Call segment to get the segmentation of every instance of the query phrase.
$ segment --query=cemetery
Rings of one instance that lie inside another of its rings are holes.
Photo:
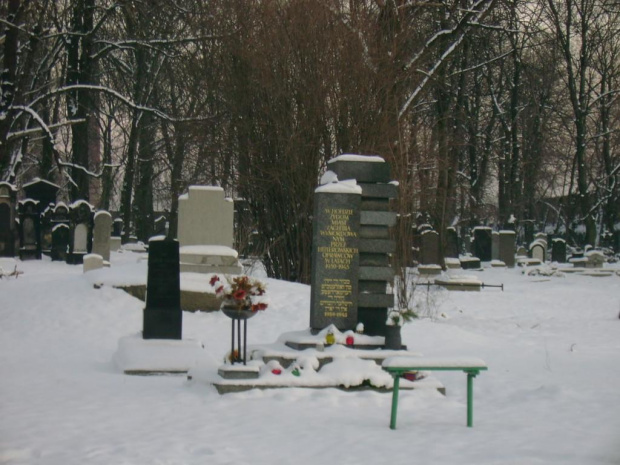
[[[68,205],[57,200],[54,186],[36,181],[27,187],[30,198],[18,199],[14,186],[0,184],[0,212],[5,220],[0,231],[0,315],[5,323],[0,330],[0,402],[5,420],[0,425],[0,458],[9,463],[71,463],[76,456],[85,464],[95,455],[107,463],[119,460],[193,463],[213,459],[215,463],[270,463],[274,447],[297,463],[391,461],[406,463],[406,451],[387,451],[379,445],[395,439],[418,444],[445,443],[445,452],[422,448],[422,463],[498,463],[501,457],[523,454],[550,463],[612,463],[620,457],[614,443],[620,420],[616,394],[620,356],[620,265],[613,255],[598,249],[570,250],[564,239],[540,233],[524,244],[516,231],[480,225],[465,232],[450,226],[443,235],[426,223],[417,225],[411,247],[415,258],[402,279],[391,260],[397,248],[392,232],[399,218],[390,205],[399,193],[388,163],[379,156],[342,155],[331,160],[314,193],[311,284],[305,285],[268,278],[260,261],[243,259],[234,248],[234,201],[216,186],[191,186],[179,199],[179,218],[176,232],[162,218],[148,244],[122,243],[123,222],[81,200]],[[84,422],[98,431],[92,436],[77,432]],[[400,292],[410,292],[406,307],[398,306]],[[127,433],[121,423],[128,412],[130,416]],[[587,449],[579,446],[586,435],[590,441]],[[217,445],[201,446],[207,436]]]

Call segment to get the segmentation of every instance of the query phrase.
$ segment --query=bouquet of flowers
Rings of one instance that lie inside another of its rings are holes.
[[[245,275],[233,276],[224,275],[220,276],[216,274],[211,277],[209,283],[215,291],[216,296],[223,299],[227,305],[234,306],[240,309],[248,309],[254,312],[264,310],[268,307],[268,302],[265,296],[265,285],[262,281],[251,278]]]

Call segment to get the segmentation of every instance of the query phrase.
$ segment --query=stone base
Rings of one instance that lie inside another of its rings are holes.
[[[234,365],[223,365],[218,368],[218,374],[224,379],[258,379],[260,371],[260,367],[255,365],[248,365],[236,364]]]
[[[221,300],[212,293],[187,290],[181,289],[180,300],[181,310],[193,312],[197,311],[218,311],[220,308]],[[146,285],[129,285],[127,286],[115,286],[121,289],[140,300],[144,301],[146,293]]]
[[[113,358],[117,366],[124,374],[139,375],[172,374],[185,374],[205,356],[202,344],[195,340],[182,340],[142,339],[142,334],[138,334],[123,337],[119,339],[117,350]]]
[[[437,265],[419,265],[417,269],[418,269],[419,274],[422,276],[433,276],[441,274],[442,272],[441,266]]]
[[[435,280],[435,284],[439,285],[450,291],[480,291],[482,287],[482,283],[478,280],[472,279],[462,279],[455,278],[451,279],[439,279]]]
[[[232,248],[224,246],[182,246],[180,249],[180,258],[181,272],[207,273],[240,274],[243,272],[243,267],[239,261],[237,252]]]
[[[235,275],[243,273],[243,266],[239,263],[238,265],[230,266],[223,266],[205,265],[188,263],[180,262],[180,272],[188,272],[208,274],[208,273],[231,274]]]

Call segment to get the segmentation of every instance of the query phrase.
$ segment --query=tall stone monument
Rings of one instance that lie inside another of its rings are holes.
[[[441,261],[439,245],[439,235],[436,231],[430,230],[426,230],[421,235],[421,244],[420,263],[424,265],[439,265]]]
[[[319,188],[317,194],[327,194],[324,198],[316,202],[324,209],[329,207],[330,194],[336,194],[339,188],[347,189],[362,188],[358,212],[350,207],[344,209],[353,211],[347,213],[347,218],[336,219],[342,224],[346,223],[351,244],[354,244],[354,236],[357,232],[358,241],[359,267],[355,263],[355,250],[346,251],[347,255],[334,257],[340,260],[346,258],[342,263],[349,277],[357,277],[357,296],[355,296],[353,278],[351,286],[351,310],[357,304],[357,323],[363,322],[367,335],[384,335],[388,309],[394,305],[394,296],[387,291],[387,283],[393,282],[394,270],[390,267],[389,256],[395,249],[395,242],[389,238],[389,228],[396,224],[396,214],[390,211],[389,200],[397,196],[397,186],[390,182],[390,167],[381,157],[352,155],[342,155],[329,161],[328,168],[337,182],[331,183]],[[332,323],[331,317],[317,317],[320,313],[320,291],[326,270],[320,265],[326,263],[316,243],[321,231],[315,224],[315,238],[313,242],[313,259],[311,317],[311,329],[317,331]],[[354,328],[353,319],[349,318],[345,327],[337,327],[343,330]],[[359,228],[356,232],[357,216],[359,216]],[[356,200],[349,200],[350,206],[355,204]],[[354,197],[359,194],[349,193]],[[325,218],[323,222],[332,221]]]
[[[166,238],[165,240],[150,240],[149,245],[146,305],[143,315],[143,339],[182,339],[182,312],[180,304],[180,280],[179,257],[179,245],[178,241]]]
[[[499,260],[505,263],[506,266],[511,268],[515,266],[515,256],[516,236],[516,232],[511,230],[500,230],[499,233]]]
[[[87,202],[83,200],[79,200],[70,205],[69,209],[70,219],[70,233],[69,252],[67,255],[67,264],[82,264],[84,256],[92,251],[93,212],[93,207]]]
[[[313,235],[311,305],[311,328],[319,330],[333,324],[340,329],[353,329],[357,324],[359,253],[359,240],[361,188],[355,184],[335,183],[316,188],[315,194]]]
[[[473,232],[474,234],[473,251],[473,255],[478,258],[483,262],[488,262],[492,260],[492,228],[483,226],[479,226],[474,228]]]

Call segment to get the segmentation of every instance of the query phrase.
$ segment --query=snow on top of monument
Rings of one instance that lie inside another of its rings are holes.
[[[104,210],[99,210],[95,213],[94,217],[95,219],[99,217],[100,216],[107,216],[111,218],[113,216],[108,211]]]
[[[383,163],[386,161],[382,157],[378,156],[369,155],[347,154],[343,154],[333,158],[328,161],[328,164],[338,161],[346,161],[369,162],[374,162]]]
[[[223,187],[217,186],[211,186],[191,185],[193,186],[189,186],[189,190],[200,191],[198,190],[207,191],[224,191]]]
[[[358,183],[353,179],[348,180],[333,182],[323,185],[315,189],[315,193],[324,193],[347,194],[362,194],[362,187],[356,184]]]
[[[488,226],[477,226],[473,228],[473,231],[480,230],[492,230],[492,228]]]
[[[238,257],[238,252],[235,250],[229,247],[221,245],[189,245],[180,247],[180,254],[204,255],[221,256],[230,256],[236,258]]]
[[[507,235],[505,234],[510,234],[514,235],[517,233],[513,230],[500,230],[499,233],[502,234]]]
[[[68,227],[70,226],[65,223],[59,223],[52,227],[52,232],[53,232],[60,228],[70,228]]]
[[[321,177],[319,184],[323,185],[331,183],[338,182],[338,177],[336,173],[330,170],[327,170]]]

